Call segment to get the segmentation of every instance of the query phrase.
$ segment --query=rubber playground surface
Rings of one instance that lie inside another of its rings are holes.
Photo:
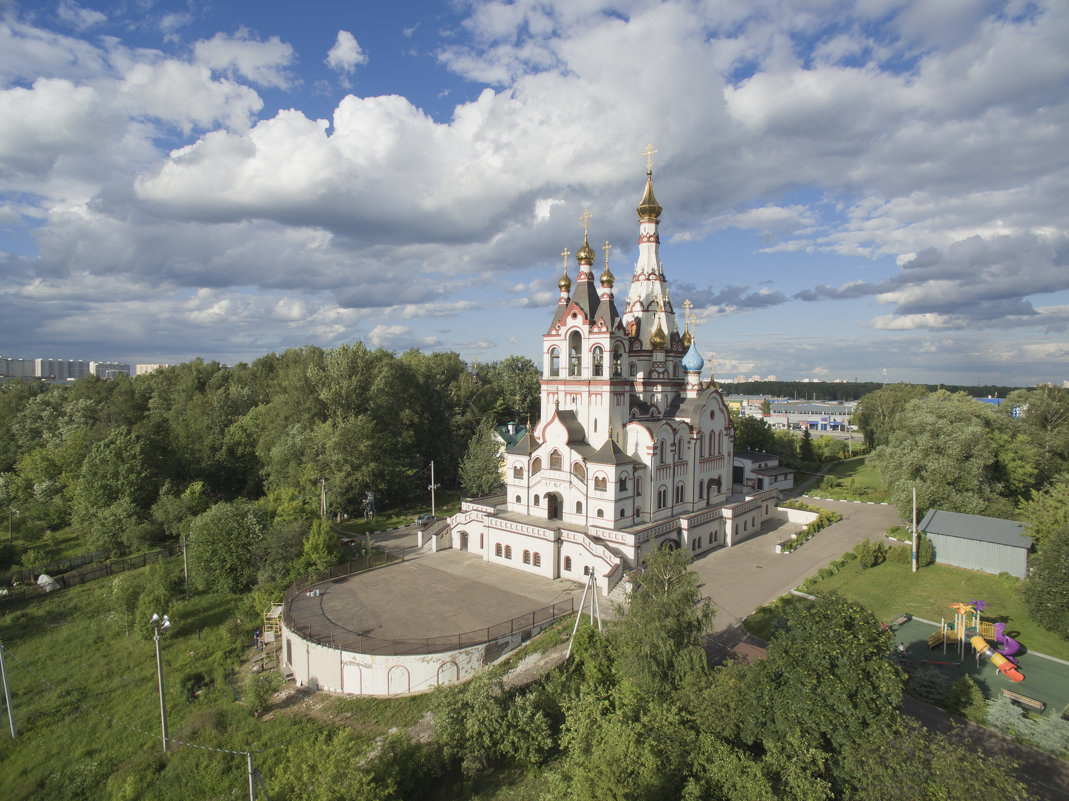
[[[1005,689],[1046,703],[1045,714],[1061,714],[1069,704],[1069,665],[1029,652],[1027,642],[1021,642],[1021,648],[1015,656],[1018,661],[1018,669],[1025,676],[1022,682],[1013,682],[1000,672],[986,659],[981,657],[977,666],[977,653],[966,643],[963,657],[954,643],[947,643],[945,655],[942,644],[929,650],[928,637],[940,629],[939,625],[912,619],[895,628],[896,642],[905,646],[914,668],[929,667],[946,672],[954,681],[965,675],[971,677],[989,700],[996,698]],[[1015,636],[1011,625],[1006,633]],[[1039,712],[1026,706],[1026,711]]]

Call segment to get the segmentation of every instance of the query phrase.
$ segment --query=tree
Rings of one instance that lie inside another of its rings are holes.
[[[259,566],[253,557],[265,534],[264,514],[252,503],[242,500],[218,503],[191,521],[188,536],[188,552],[191,580],[198,588],[212,591],[233,593],[242,592],[250,588],[256,579]]]
[[[1035,447],[1037,454],[1037,485],[1042,486],[1069,467],[1069,390],[1057,387],[1043,386],[1030,390],[1019,390],[1010,394],[1000,408],[1015,419],[1025,435]]]
[[[810,432],[807,427],[803,433],[799,449],[799,457],[804,463],[811,464],[816,461],[816,457]]]
[[[643,570],[633,575],[627,613],[616,629],[617,669],[622,678],[633,683],[640,692],[653,697],[668,698],[691,677],[706,671],[706,660],[701,638],[711,625],[715,612],[712,602],[701,597],[697,575],[689,569],[690,555],[688,551],[662,547],[650,553]]]
[[[1069,524],[1053,525],[1048,526],[1044,531],[1042,543],[1030,560],[1030,573],[1024,585],[1024,595],[1033,619],[1045,628],[1069,639]]]
[[[115,431],[102,441],[94,445],[82,464],[81,475],[75,500],[77,513],[105,508],[119,501],[127,501],[140,510],[148,510],[159,489],[157,478],[150,467],[150,461],[142,438],[128,429],[122,428]]]
[[[902,671],[888,658],[894,638],[866,608],[835,595],[821,597],[811,604],[789,606],[786,611],[786,627],[769,643],[767,659],[747,671],[741,687],[726,697],[734,700],[724,712],[738,719],[739,734],[745,744],[763,743],[766,750],[770,741],[786,742],[796,737],[827,755],[829,775],[840,794],[854,782],[859,759],[865,748],[894,731],[899,719],[903,680]]]
[[[742,416],[735,421],[735,434],[734,445],[736,453],[744,450],[763,451],[770,451],[774,442],[774,433],[764,420],[751,416]]]
[[[922,386],[899,383],[885,386],[867,394],[860,399],[851,422],[857,426],[863,435],[867,446],[872,449],[888,443],[892,434],[899,428],[898,419],[911,401],[921,398],[928,394],[926,388]]]
[[[766,398],[762,399],[760,409],[762,416],[767,416],[771,415],[771,408],[770,401]]]
[[[902,414],[903,425],[892,433],[887,444],[880,446],[874,455],[874,460],[889,490],[892,500],[904,518],[910,514],[913,490],[916,486],[918,514],[922,515],[930,509],[976,514],[985,514],[991,505],[999,501],[1003,485],[999,480],[1004,468],[1000,465],[993,432],[1005,422],[988,405],[978,403],[967,395],[939,392],[911,402]]]
[[[1029,522],[1028,535],[1032,537],[1036,550],[1042,550],[1044,543],[1061,532],[1069,529],[1069,474],[1062,477],[1044,490],[1033,492],[1028,500],[1022,501],[1019,510],[1019,518]]]
[[[465,494],[474,497],[489,495],[500,489],[503,483],[500,470],[505,458],[499,453],[499,443],[489,419],[485,419],[476,431],[470,443],[466,454],[460,466],[459,474],[462,488]]]
[[[321,518],[315,520],[304,542],[302,556],[300,562],[300,572],[306,576],[326,570],[336,564],[341,553],[341,547],[338,537],[331,528],[329,521]]]

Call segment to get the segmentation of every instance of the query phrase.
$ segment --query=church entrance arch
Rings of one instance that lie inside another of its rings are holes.
[[[556,493],[548,493],[545,497],[547,508],[547,513],[548,519],[562,519],[563,500],[560,494]]]

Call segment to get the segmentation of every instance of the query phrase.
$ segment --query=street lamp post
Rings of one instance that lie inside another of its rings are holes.
[[[440,484],[435,483],[434,476],[434,463],[432,459],[430,463],[430,482],[428,489],[431,494],[431,499],[432,509],[431,513],[432,519],[435,515],[435,490],[440,487]]]
[[[160,634],[167,631],[171,625],[169,617],[165,615],[161,619],[158,614],[153,614],[150,623],[153,627],[156,657],[159,694],[163,751],[167,753],[168,734],[162,668],[160,645]]]

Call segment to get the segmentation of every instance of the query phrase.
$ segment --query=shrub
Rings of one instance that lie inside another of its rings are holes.
[[[258,674],[251,676],[247,693],[248,703],[253,712],[257,714],[267,708],[273,695],[283,686],[283,680],[280,674],[272,671]]]
[[[912,564],[912,549],[908,546],[892,546],[886,550],[886,561],[899,564]]]
[[[934,563],[934,549],[930,540],[922,533],[918,533],[918,567],[924,567]]]
[[[907,689],[910,695],[920,700],[934,704],[942,704],[950,689],[952,681],[948,675],[939,670],[928,667],[922,667],[915,671],[909,681]]]
[[[858,554],[854,551],[850,551],[843,554],[842,559],[845,562],[852,562],[858,559]]]
[[[832,571],[827,567],[823,567],[818,570],[817,574],[818,580],[824,580],[831,577]]]
[[[984,696],[974,681],[968,676],[964,676],[952,684],[946,696],[945,703],[947,709],[953,713],[961,716],[975,723],[982,724],[987,720],[987,707]]]

